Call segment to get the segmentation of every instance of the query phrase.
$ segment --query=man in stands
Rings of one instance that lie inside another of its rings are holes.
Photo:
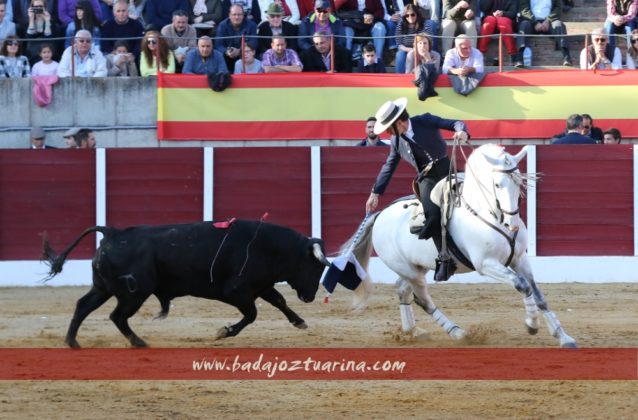
[[[568,117],[566,130],[567,132],[565,136],[559,138],[555,138],[552,142],[552,144],[598,144],[595,140],[590,137],[581,134],[583,122],[583,118],[582,115],[577,114],[573,114]]]
[[[303,66],[297,54],[294,50],[287,48],[286,41],[283,36],[272,36],[271,48],[265,52],[262,58],[262,66],[265,73],[280,72],[302,72]]]
[[[55,149],[55,147],[49,146],[45,144],[46,133],[41,127],[36,126],[31,129],[30,135],[31,141],[31,149]]]
[[[96,138],[93,130],[89,129],[82,129],[78,131],[76,137],[77,147],[81,149],[96,149]]]
[[[188,16],[186,12],[182,10],[176,10],[173,14],[172,23],[163,27],[161,30],[161,34],[166,40],[169,48],[173,51],[178,68],[182,67],[186,57],[186,54],[192,49],[197,48],[197,34],[195,28],[188,24]]]
[[[560,0],[520,0],[519,5],[520,20],[519,21],[519,34],[523,35],[538,34],[551,34],[556,36],[556,49],[560,48],[563,55],[563,66],[572,66],[572,62],[566,37],[566,28],[560,19],[561,7]],[[517,67],[523,67],[522,53],[527,44],[525,35],[517,37],[518,45],[518,58],[514,65]]]
[[[334,51],[331,50],[330,36],[324,32],[317,32],[313,38],[314,46],[303,51],[302,54],[303,72],[324,72],[331,71],[343,73],[350,73],[352,69],[352,64],[349,51],[334,41]],[[331,65],[332,56],[334,52],[334,70]]]
[[[335,16],[331,14],[331,6],[329,0],[316,0],[315,5],[315,11],[302,20],[299,29],[299,46],[302,51],[309,49],[313,46],[313,37],[318,31],[328,35],[335,35],[335,44],[338,44],[345,48],[346,45],[345,30],[341,21]]]
[[[367,119],[366,124],[366,137],[360,142],[355,145],[360,146],[389,146],[382,141],[379,135],[375,134],[374,129],[377,118],[372,116]]]
[[[591,36],[591,44],[587,48],[583,48],[580,55],[580,66],[581,70],[607,70],[611,69],[616,70],[622,69],[622,56],[618,47],[612,46],[604,29],[598,28],[592,31]]]
[[[68,47],[63,54],[58,67],[58,77],[107,77],[107,71],[106,60],[98,48],[92,48],[92,36],[90,32],[82,29],[77,32],[74,39],[74,43],[75,51],[72,50],[73,46]]]
[[[441,42],[442,46],[442,53],[452,48],[454,37],[460,33],[466,34],[469,37],[472,47],[475,48],[477,44],[477,39],[476,37],[478,33],[476,19],[480,13],[478,0],[444,0],[443,7],[442,34],[443,38]]]
[[[137,58],[139,58],[140,52],[140,45],[141,39],[144,33],[144,29],[139,21],[134,19],[130,19],[128,9],[128,0],[116,0],[113,5],[113,14],[114,18],[105,22],[101,29],[101,51],[109,52],[114,50],[114,44],[116,40],[122,40],[127,43],[127,50],[132,53]]]
[[[297,33],[297,26],[283,20],[284,10],[282,6],[274,2],[267,8],[267,20],[260,23],[257,29],[257,33],[260,37],[258,42],[259,44],[258,54],[262,54],[270,48],[269,38],[276,36],[283,36],[286,40],[287,48],[297,51],[297,41],[296,37]]]
[[[471,47],[471,42],[467,35],[461,34],[456,37],[455,42],[455,48],[446,51],[441,73],[460,76],[468,76],[474,73],[484,73],[484,59],[482,54],[478,49]]]
[[[246,37],[244,41],[252,46],[253,50],[257,51],[258,47],[257,38],[257,28],[255,23],[251,20],[245,18],[245,13],[243,7],[238,4],[233,4],[230,8],[229,17],[223,20],[218,26],[216,34],[216,50],[221,53],[226,62],[226,67],[233,70],[235,62],[241,58],[241,48],[242,36]]]
[[[214,74],[220,72],[229,73],[224,58],[220,52],[213,49],[213,42],[211,38],[207,36],[203,36],[198,40],[197,49],[191,50],[188,54],[184,65],[183,72],[185,74]]]

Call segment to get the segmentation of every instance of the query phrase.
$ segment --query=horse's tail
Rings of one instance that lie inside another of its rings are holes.
[[[379,213],[374,213],[368,217],[365,223],[360,230],[347,240],[340,248],[340,254],[351,251],[361,266],[366,270],[367,274],[358,287],[354,290],[353,301],[353,309],[358,310],[363,309],[373,289],[371,278],[369,274],[368,267],[372,249],[372,228]],[[356,237],[358,241],[352,245]]]
[[[80,242],[88,234],[95,232],[100,232],[106,236],[113,228],[99,226],[95,226],[87,229],[83,232],[59,255],[57,255],[50,245],[46,231],[43,235],[43,248],[41,260],[50,267],[49,273],[44,280],[45,282],[51,279],[62,271],[64,263],[70,253]]]

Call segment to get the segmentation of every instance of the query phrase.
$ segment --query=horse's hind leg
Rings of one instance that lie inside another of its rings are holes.
[[[425,312],[432,316],[436,323],[445,330],[448,335],[453,339],[458,340],[464,338],[465,334],[465,331],[447,317],[442,311],[437,308],[427,290],[427,286],[424,277],[421,281],[411,283],[411,287],[414,297],[414,302],[425,310]],[[404,299],[407,299],[407,295],[402,298],[402,311],[403,309],[403,303]]]

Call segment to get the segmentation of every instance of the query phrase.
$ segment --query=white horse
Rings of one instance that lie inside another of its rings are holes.
[[[527,147],[513,157],[498,145],[486,144],[474,150],[467,161],[460,197],[452,200],[447,228],[457,246],[473,267],[469,267],[457,261],[460,273],[474,270],[481,274],[511,285],[522,294],[526,312],[525,323],[530,334],[537,334],[539,326],[539,310],[543,315],[551,335],[559,340],[561,347],[577,347],[574,339],[566,334],[555,314],[549,310],[547,302],[534,280],[527,254],[527,231],[519,213],[521,190],[532,176],[521,174],[517,166],[527,153]],[[425,276],[428,271],[435,269],[435,261],[438,253],[432,240],[420,240],[408,230],[414,222],[414,205],[419,205],[417,200],[401,200],[370,216],[361,230],[357,241],[354,235],[341,249],[350,248],[361,265],[367,270],[372,245],[381,260],[393,271],[398,274],[397,289],[399,295],[402,330],[406,333],[415,332],[416,326],[411,304],[413,294],[415,303],[422,307],[453,339],[462,339],[466,332],[448,318],[434,303],[427,290]],[[369,275],[359,290],[369,289]],[[439,199],[433,196],[435,203]]]

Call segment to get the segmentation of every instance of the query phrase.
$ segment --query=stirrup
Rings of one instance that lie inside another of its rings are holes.
[[[436,267],[434,277],[434,281],[437,282],[446,281],[453,275],[457,268],[455,263],[449,256],[445,259],[441,259],[437,258],[436,261]]]

